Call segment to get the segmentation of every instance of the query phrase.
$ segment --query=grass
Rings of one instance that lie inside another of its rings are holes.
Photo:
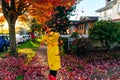
[[[28,64],[30,61],[31,63],[31,61],[33,58],[34,56],[35,58],[36,52],[40,44],[39,38],[38,40],[37,38],[35,42],[29,41],[23,44],[19,44],[21,45],[17,46],[17,49],[18,55],[22,55],[20,54],[25,55],[26,55],[26,56],[28,60],[26,64]]]
[[[26,54],[31,53],[36,53],[36,51],[38,48],[40,44],[39,40],[38,38],[35,42],[29,41],[23,44],[21,44],[18,46],[17,47],[17,52],[20,53],[28,53]]]
[[[34,53],[35,55],[37,48],[38,50],[38,48],[40,44],[40,39],[36,39],[36,41],[35,42],[29,41],[26,42],[22,44],[19,44],[17,47],[17,51],[18,53],[22,53],[33,54]],[[6,53],[9,53],[9,50],[5,52],[0,52],[0,57],[4,56]]]
[[[0,52],[0,57],[1,57],[5,56],[3,55],[9,52],[7,51],[3,52]]]
[[[25,43],[21,44],[18,46],[17,45],[17,49],[29,48],[33,50],[35,50],[39,47],[40,43],[38,38],[35,42],[29,41]]]

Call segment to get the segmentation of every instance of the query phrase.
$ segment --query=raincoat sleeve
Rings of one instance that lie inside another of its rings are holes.
[[[59,33],[55,33],[51,32],[49,37],[46,39],[48,44],[54,44],[52,45],[57,44],[58,44],[58,39],[60,35]]]
[[[47,36],[46,35],[42,35],[42,39],[41,37],[40,42],[46,42],[47,40]]]

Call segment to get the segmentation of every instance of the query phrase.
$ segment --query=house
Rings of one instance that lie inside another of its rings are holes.
[[[98,21],[98,17],[92,16],[84,16],[80,17],[80,20],[71,20],[70,22],[71,26],[69,26],[69,30],[67,35],[62,35],[60,36],[68,39],[67,45],[68,43],[68,50],[70,50],[71,42],[75,40],[75,38],[72,38],[70,37],[73,32],[78,32],[79,34],[79,38],[83,37],[86,38],[88,37],[88,29],[92,26],[94,22]]]
[[[98,21],[98,17],[92,16],[84,16],[80,17],[80,20],[76,21],[71,21],[71,25],[73,25],[69,28],[71,28],[70,31],[71,29],[71,33],[75,31],[76,31],[81,35],[82,35],[88,34],[88,29],[92,26],[94,22]]]
[[[99,21],[100,20],[107,20],[116,21],[120,21],[120,0],[106,0],[106,4],[105,7],[99,8],[101,9],[99,9],[95,11],[100,13]]]

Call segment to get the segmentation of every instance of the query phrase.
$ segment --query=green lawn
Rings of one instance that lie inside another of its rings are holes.
[[[40,43],[39,41],[34,42],[30,41],[27,42],[22,44],[19,44],[19,46],[17,46],[18,51],[20,49],[29,48],[33,50],[35,50],[39,47]]]
[[[20,46],[17,46],[17,49],[18,53],[35,53],[38,48],[40,44],[40,42],[38,38],[35,42],[29,41],[25,43],[21,44],[18,45]]]
[[[35,42],[29,41],[26,42],[22,44],[18,44],[17,48],[17,52],[20,53],[24,53],[28,54],[31,53],[29,54],[34,53],[35,55],[37,48],[38,50],[38,48],[40,44],[40,39],[36,39],[36,41]],[[5,52],[0,52],[0,57],[5,56],[3,55],[9,52],[9,50]]]
[[[3,57],[5,53],[8,53],[8,51],[4,52],[0,52],[0,57]]]

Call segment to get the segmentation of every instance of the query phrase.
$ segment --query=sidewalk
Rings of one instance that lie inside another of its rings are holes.
[[[47,46],[45,45],[46,46],[39,47],[37,51],[37,55],[39,60],[43,62],[41,62],[42,64],[42,66],[44,66],[42,73],[44,74],[45,78],[42,80],[49,80],[47,79],[49,71],[48,67],[47,58]]]
[[[48,65],[47,56],[47,46],[45,45],[46,46],[39,47],[37,51],[37,58],[38,56],[37,60],[38,58],[37,63],[38,65],[35,66],[39,66],[41,63],[43,67],[44,66],[43,70],[42,71],[43,75],[44,73],[44,79],[41,80],[48,80],[49,69]],[[57,76],[58,80],[60,80],[60,73],[58,72]]]

